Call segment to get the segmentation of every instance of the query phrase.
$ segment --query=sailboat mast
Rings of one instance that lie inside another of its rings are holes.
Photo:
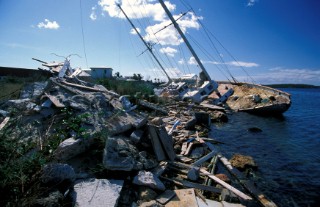
[[[167,77],[168,79],[168,83],[171,83],[172,81],[172,80],[167,73],[162,65],[154,54],[151,48],[145,41],[139,32],[129,18],[124,11],[120,5],[121,4],[117,4],[117,5],[124,15],[129,22],[132,27],[138,35],[139,37],[143,42],[147,48],[148,50],[156,61]]]
[[[199,66],[206,76],[209,82],[211,79],[209,75],[204,67],[202,63],[197,55],[181,30],[179,26],[175,20],[166,6],[163,1],[164,0],[159,0],[160,3],[163,8],[167,14],[169,18],[172,22],[174,26],[177,30],[180,35],[189,49],[191,53],[197,62]]]

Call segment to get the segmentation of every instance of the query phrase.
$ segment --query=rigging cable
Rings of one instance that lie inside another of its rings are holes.
[[[82,5],[82,0],[80,0],[80,13],[81,29],[82,37],[83,49],[86,62],[86,67],[89,68],[88,65],[88,61],[87,59],[86,48],[84,34],[83,20]]]

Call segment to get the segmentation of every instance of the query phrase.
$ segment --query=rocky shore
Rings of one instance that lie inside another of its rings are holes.
[[[153,103],[142,99],[129,100],[127,96],[120,96],[100,85],[85,82],[70,76],[62,77],[53,77],[46,81],[30,84],[21,91],[20,99],[9,100],[1,104],[0,117],[0,131],[2,139],[12,143],[10,153],[0,155],[8,157],[2,161],[1,176],[8,176],[19,171],[5,171],[4,165],[17,167],[21,173],[13,176],[19,176],[18,183],[14,179],[1,183],[1,205],[43,206],[193,206],[277,206],[260,192],[245,174],[249,171],[254,170],[258,167],[251,157],[237,154],[229,160],[219,153],[216,146],[222,143],[207,136],[212,122],[228,122],[227,113],[221,108],[168,100],[162,104]]]

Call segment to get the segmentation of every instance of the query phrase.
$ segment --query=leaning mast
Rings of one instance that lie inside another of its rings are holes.
[[[156,61],[167,77],[168,79],[168,83],[169,85],[172,81],[172,80],[167,73],[162,65],[154,54],[151,48],[145,41],[139,32],[129,18],[121,7],[120,4],[116,4],[122,12],[126,18],[129,22],[132,27],[138,35],[139,37],[143,42]]]
[[[179,26],[175,20],[166,6],[163,1],[164,0],[159,0],[160,3],[162,7],[163,7],[169,18],[172,22],[174,26],[177,30],[180,35],[186,44],[190,51],[193,56],[197,62],[202,71],[204,72],[209,82],[211,79],[209,75],[203,65],[199,58],[193,49],[189,42],[186,38]]]

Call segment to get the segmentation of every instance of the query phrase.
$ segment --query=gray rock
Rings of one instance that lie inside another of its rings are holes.
[[[75,173],[72,167],[67,164],[55,163],[53,164],[49,164],[44,166],[43,171],[41,178],[42,183],[47,184],[56,184],[64,182],[64,181],[72,183],[75,179]]]
[[[130,136],[131,140],[135,143],[139,143],[143,135],[143,131],[141,130],[135,130]]]
[[[26,85],[22,90],[20,95],[20,99],[31,98],[29,99],[34,99],[40,96],[43,92],[45,88],[48,84],[47,80],[46,82],[35,82],[31,84]]]
[[[81,207],[93,206],[96,207],[106,207],[117,206],[117,204],[123,184],[124,180],[117,180],[97,179],[88,179],[84,180],[78,180],[74,186],[74,191],[72,195],[74,206]]]
[[[33,202],[31,206],[52,207],[59,207],[63,205],[62,200],[63,202],[64,197],[62,193],[61,194],[58,190],[50,193],[49,194],[47,197],[44,197],[37,199]]]
[[[153,200],[157,197],[157,193],[153,190],[147,187],[143,186],[139,187],[138,195],[138,199],[144,201],[149,201]]]
[[[188,121],[187,121],[185,125],[185,129],[190,130],[194,129],[195,125],[196,125],[197,121],[195,117],[193,117]]]
[[[216,111],[214,112],[213,112],[209,115],[211,115],[211,121],[214,122],[228,122],[228,118],[226,114],[220,111]]]
[[[83,140],[85,139],[79,139],[69,138],[60,143],[60,144],[54,153],[56,159],[59,160],[64,161],[72,158],[86,151],[89,147],[90,146],[89,139]]]
[[[9,112],[5,111],[0,109],[0,115],[4,117],[7,117],[9,114]]]
[[[106,143],[106,145],[104,151],[103,160],[103,164],[106,169],[113,170],[130,171],[134,169],[140,170],[144,166],[140,163],[137,163],[135,157],[139,155],[137,150],[136,147],[129,143],[129,141],[127,138],[118,136],[120,137],[109,137]]]
[[[164,185],[160,180],[160,179],[155,176],[152,172],[144,171],[139,171],[138,175],[134,177],[133,183],[137,185],[140,185],[149,187],[153,189],[160,190],[164,191],[165,190],[165,186]]]
[[[199,167],[192,167],[188,172],[187,176],[188,178],[189,179],[193,181],[199,180],[198,179],[200,175],[200,171],[199,173],[200,170]]]

